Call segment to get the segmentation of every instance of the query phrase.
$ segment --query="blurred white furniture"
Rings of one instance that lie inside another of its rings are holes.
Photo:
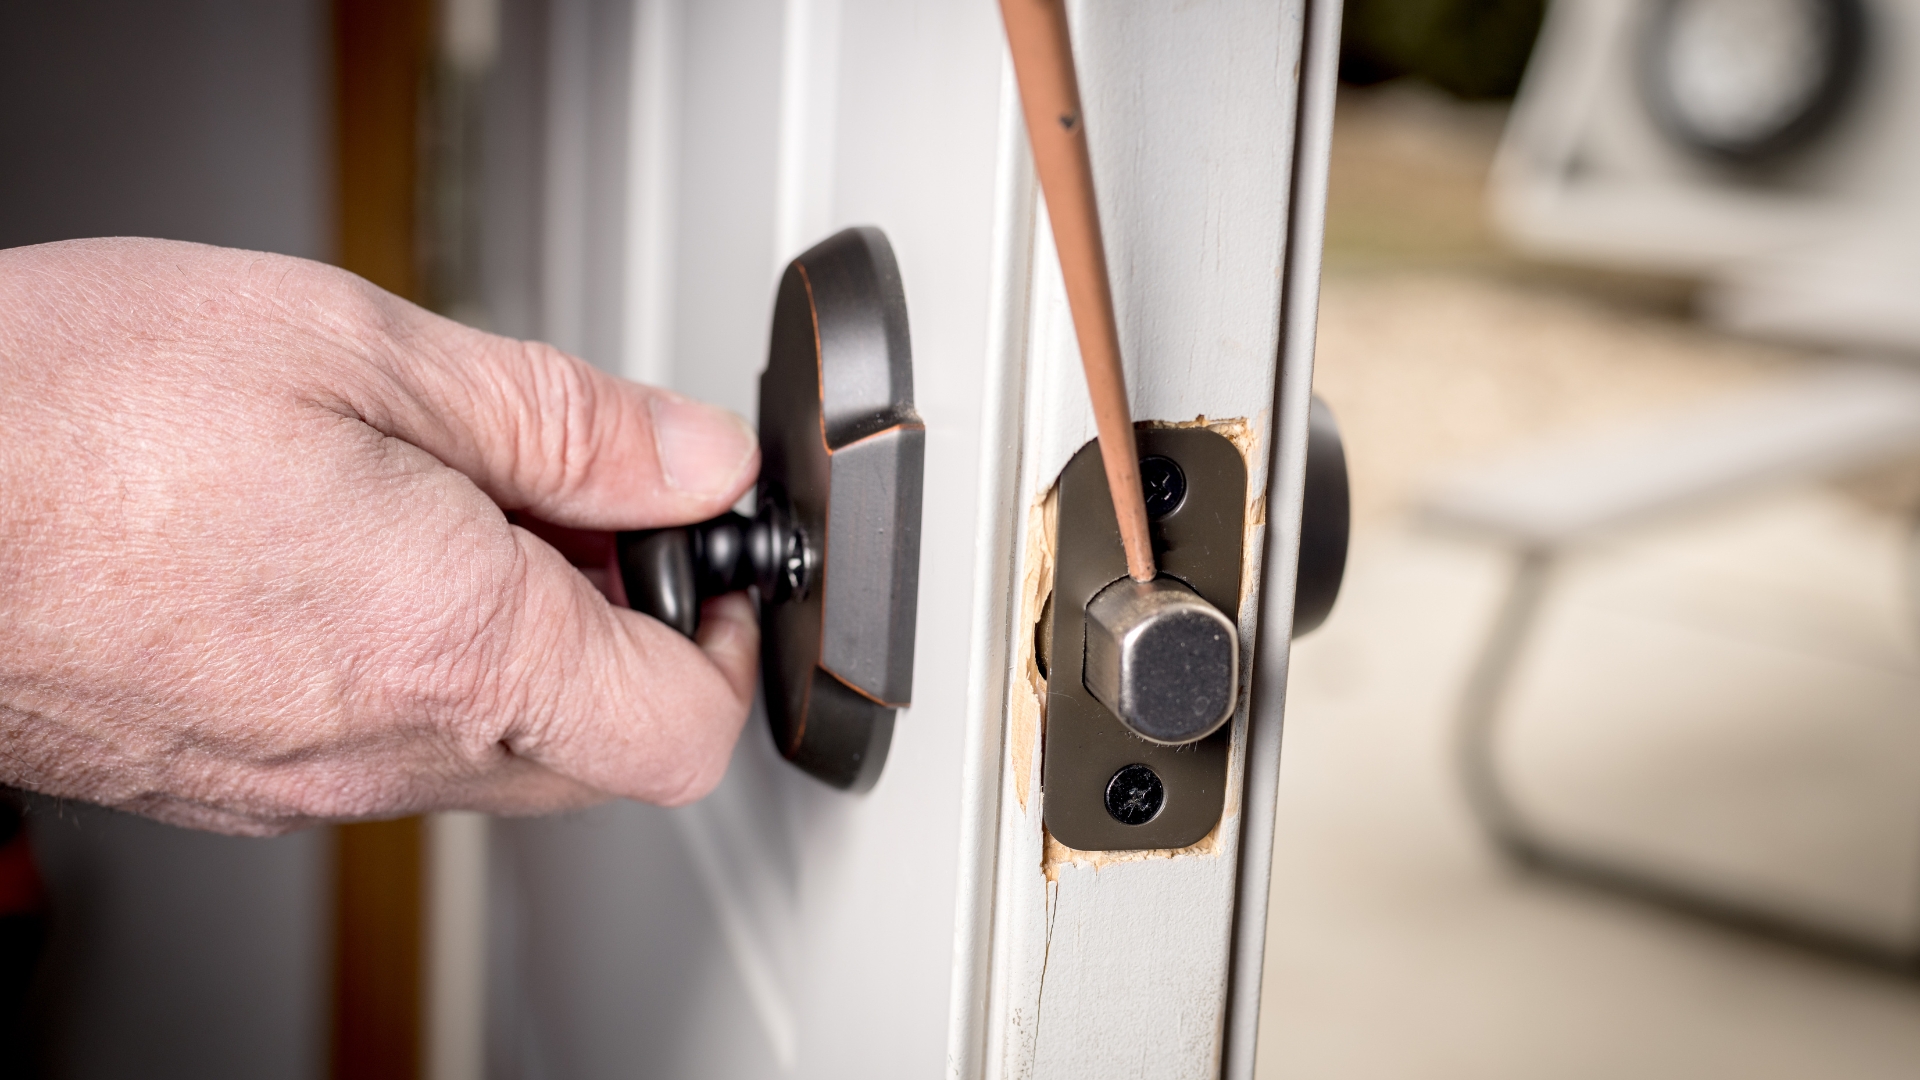
[[[1911,135],[1920,117],[1920,6],[1916,0],[1553,0],[1497,156],[1489,189],[1494,220],[1515,246],[1544,259],[1697,279],[1703,316],[1735,331],[1893,357],[1920,353],[1920,145]],[[1497,839],[1515,854],[1679,902],[1805,935],[1836,937],[1740,895],[1704,892],[1650,868],[1566,850],[1547,842],[1519,811],[1497,761],[1499,715],[1522,650],[1534,631],[1555,562],[1577,545],[1667,512],[1703,506],[1739,492],[1840,472],[1910,450],[1920,439],[1920,378],[1901,370],[1850,368],[1658,425],[1547,451],[1463,478],[1429,500],[1429,517],[1491,536],[1517,552],[1515,578],[1467,688],[1460,715],[1461,761],[1474,810]],[[1855,937],[1836,943],[1883,954],[1920,948]]]
[[[1841,365],[1758,392],[1633,428],[1542,447],[1457,476],[1428,497],[1421,508],[1426,523],[1492,540],[1514,552],[1514,575],[1465,685],[1456,721],[1458,763],[1471,810],[1492,838],[1512,857],[1728,919],[1882,959],[1920,960],[1920,940],[1900,940],[1821,924],[1759,897],[1710,888],[1624,856],[1583,849],[1551,837],[1524,813],[1501,759],[1504,708],[1550,592],[1556,564],[1580,547],[1651,522],[1786,483],[1838,475],[1920,448],[1920,375],[1905,366]]]
[[[1920,107],[1920,2],[1902,0],[1553,0],[1497,158],[1491,185],[1493,214],[1505,234],[1520,247],[1545,258],[1701,278],[1704,314],[1736,330],[1831,345],[1920,352],[1920,141],[1913,138]]]

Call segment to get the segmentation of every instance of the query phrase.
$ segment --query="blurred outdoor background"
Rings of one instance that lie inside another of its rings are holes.
[[[1768,458],[1766,409],[1739,410],[1869,359],[1899,397],[1905,349],[1735,330],[1707,317],[1716,273],[1624,257],[1532,256],[1496,223],[1488,185],[1543,5],[1522,0],[1348,0],[1342,88],[1334,136],[1316,386],[1344,429],[1355,527],[1344,591],[1326,626],[1296,645],[1291,670],[1261,1043],[1261,1075],[1272,1078],[1911,1077],[1920,1069],[1920,985],[1911,974],[1920,906],[1920,680],[1908,553],[1920,488],[1910,440],[1895,434],[1821,469],[1780,465],[1817,456],[1808,443]],[[1699,466],[1721,481],[1618,526],[1527,541],[1446,525],[1448,492],[1491,490],[1534,467],[1534,487],[1572,504],[1689,472],[1681,451],[1713,457],[1722,442],[1687,437],[1718,423],[1753,447],[1749,461]],[[1505,855],[1471,811],[1461,706],[1527,548],[1551,554],[1536,612],[1513,652],[1491,760],[1544,860]],[[1679,166],[1694,190],[1761,199],[1787,162],[1750,173],[1723,162]],[[1601,447],[1558,483],[1551,465],[1582,445]],[[1782,183],[1779,206],[1807,194],[1807,185]],[[1795,161],[1831,150],[1811,138]],[[1565,36],[1556,63],[1579,60]]]

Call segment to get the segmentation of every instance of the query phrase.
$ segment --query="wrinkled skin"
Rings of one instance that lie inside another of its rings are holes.
[[[580,531],[690,523],[725,510],[752,484],[760,459],[750,431],[733,415],[602,374],[550,347],[487,335],[426,312],[342,271],[302,260],[164,241],[103,239],[0,251],[0,782],[218,831],[271,834],[313,823],[454,808],[532,814],[622,797],[673,805],[696,799],[717,783],[750,704],[758,646],[753,611],[739,594],[709,603],[698,643],[608,601],[558,550],[508,518],[507,510]]]

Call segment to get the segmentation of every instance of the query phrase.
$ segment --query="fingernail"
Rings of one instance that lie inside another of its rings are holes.
[[[663,479],[673,488],[693,495],[721,495],[733,489],[757,446],[756,436],[743,419],[734,413],[670,393],[656,392],[649,403]]]

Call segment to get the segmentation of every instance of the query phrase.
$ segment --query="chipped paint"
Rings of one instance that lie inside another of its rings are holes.
[[[1016,796],[1023,812],[1027,809],[1036,755],[1041,752],[1040,732],[1044,726],[1047,679],[1039,670],[1036,654],[1036,631],[1045,602],[1051,594],[1056,540],[1056,481],[1027,513],[1026,569],[1021,586],[1021,617],[1016,625],[1022,628],[1015,638],[1015,670],[1020,673],[1010,693],[1008,743]]]
[[[1195,856],[1212,857],[1220,854],[1222,831],[1228,829],[1237,830],[1238,815],[1223,814],[1221,821],[1200,841],[1183,848],[1113,851],[1085,851],[1068,847],[1055,839],[1050,832],[1045,833],[1042,866],[1042,872],[1048,882],[1057,884],[1061,868],[1071,866],[1095,870],[1121,863],[1155,861]]]
[[[1247,417],[1238,417],[1210,420],[1203,413],[1188,421],[1143,420],[1135,423],[1136,428],[1147,429],[1175,429],[1205,427],[1229,439],[1241,452],[1243,457],[1248,457],[1255,445],[1256,436]]]

